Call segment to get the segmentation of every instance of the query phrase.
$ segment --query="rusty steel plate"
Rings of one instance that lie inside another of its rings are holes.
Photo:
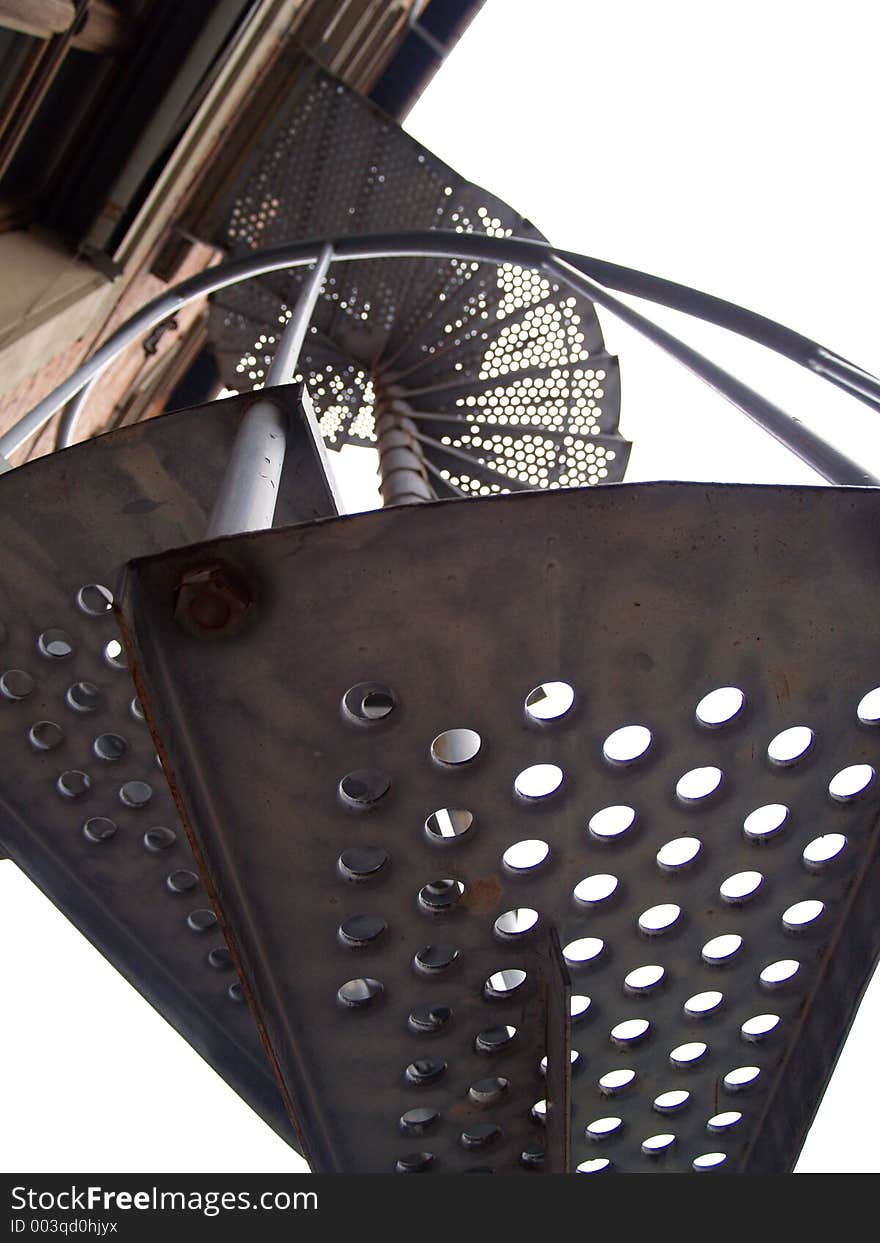
[[[203,535],[241,416],[253,399],[248,395],[148,421],[31,462],[0,477],[0,516],[3,550],[0,560],[0,731],[4,758],[0,792],[0,837],[6,852],[130,982],[289,1143],[293,1135],[251,1017],[157,759],[121,648],[111,605],[119,571],[129,557],[195,541]],[[287,522],[327,512],[317,474],[293,448],[279,497],[279,516]],[[275,390],[279,400],[294,411],[295,390]]]
[[[535,1035],[534,990],[546,987],[546,937],[558,934],[571,984],[571,1170],[783,1172],[792,1168],[877,954],[877,841],[880,673],[875,646],[877,494],[870,490],[659,483],[531,494],[402,508],[236,538],[142,559],[131,565],[122,607],[127,635],[165,762],[285,1087],[307,1154],[316,1169],[509,1169],[547,1097]],[[225,566],[247,590],[247,617],[226,638],[179,627],[172,614],[177,582],[206,561]],[[559,1137],[546,1135],[547,1162],[559,1161]],[[568,1023],[558,1019],[555,1072]]]

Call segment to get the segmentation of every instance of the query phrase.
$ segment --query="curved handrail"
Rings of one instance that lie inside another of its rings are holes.
[[[689,315],[747,338],[783,356],[834,384],[850,395],[880,411],[880,379],[833,351],[798,332],[767,317],[704,291],[637,270],[598,259],[560,250],[556,253],[585,275],[607,287]]]
[[[537,269],[607,307],[676,358],[833,483],[876,485],[879,481],[790,416],[664,330],[613,297],[590,277],[595,276],[610,286],[712,322],[786,356],[873,407],[880,410],[880,380],[821,345],[765,317],[708,294],[642,272],[556,248],[545,242],[434,230],[420,232],[321,239],[277,247],[223,263],[186,280],[142,307],[86,361],[0,438],[0,457],[8,456],[68,403],[63,429],[64,444],[71,441],[78,416],[93,383],[128,345],[191,301],[256,276],[316,263],[326,245],[332,246],[335,261],[406,257],[462,258],[497,264],[507,263]]]
[[[634,328],[701,379],[775,439],[793,452],[829,482],[842,485],[880,486],[880,480],[819,436],[810,431],[797,419],[670,333],[646,318],[577,272],[578,280],[569,279],[568,283],[611,311],[618,319]],[[547,269],[561,279],[572,274],[571,264],[556,259]]]

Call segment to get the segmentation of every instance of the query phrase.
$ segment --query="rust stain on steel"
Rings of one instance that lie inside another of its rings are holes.
[[[465,903],[470,910],[476,913],[489,913],[497,909],[500,904],[503,891],[499,880],[493,876],[488,876],[475,881],[468,889],[465,899]]]
[[[789,681],[786,673],[783,669],[777,668],[769,670],[770,674],[775,698],[777,703],[781,705],[790,701],[791,697],[791,691]]]
[[[298,1122],[298,1112],[283,1075],[262,1016],[262,1009],[253,989],[231,926],[226,918],[220,888],[192,827],[169,754],[155,725],[146,686],[138,659],[139,651],[124,613],[115,599],[112,609],[122,638],[133,683],[142,707],[145,721],[150,731],[165,778],[176,807],[199,873],[218,920],[218,927],[224,938],[281,1098],[303,1155],[309,1160],[306,1138]]]

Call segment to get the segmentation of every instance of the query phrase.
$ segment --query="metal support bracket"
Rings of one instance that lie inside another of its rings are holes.
[[[241,424],[208,526],[207,539],[271,528],[273,524],[285,461],[291,474],[288,486],[299,497],[303,512],[318,516],[335,516],[342,510],[324,444],[305,381],[278,390],[271,388],[250,404]]]
[[[247,394],[140,423],[25,465],[0,477],[0,516],[5,550],[0,571],[0,738],[4,759],[0,795],[3,848],[47,896],[246,1101],[291,1144],[295,1138],[159,764],[118,637],[111,605],[119,571],[128,558],[201,540],[238,431],[254,396]],[[274,388],[271,398],[290,425],[290,453],[278,491],[277,516],[281,522],[313,521],[336,512],[326,461],[301,387]]]

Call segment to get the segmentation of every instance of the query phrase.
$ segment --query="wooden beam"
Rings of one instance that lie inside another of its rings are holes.
[[[136,24],[119,11],[115,4],[107,0],[90,0],[86,7],[84,16],[73,36],[71,43],[75,49],[100,54],[112,53],[129,45],[133,40]]]
[[[0,0],[0,27],[5,27],[38,38],[48,40],[59,34],[71,31],[70,45],[77,49],[100,54],[113,52],[128,45],[133,39],[132,24],[111,0],[91,0],[80,9],[79,21],[74,0]]]
[[[38,38],[48,39],[69,29],[76,18],[76,9],[72,0],[0,0],[0,25]]]

